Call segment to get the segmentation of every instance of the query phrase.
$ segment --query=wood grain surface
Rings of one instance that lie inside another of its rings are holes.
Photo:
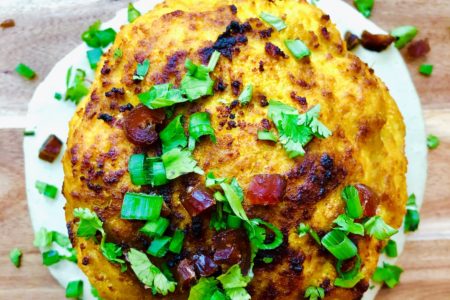
[[[126,7],[128,1],[98,0],[0,0],[0,22],[11,17],[17,23],[14,28],[0,30],[0,267],[0,299],[64,299],[64,290],[52,278],[41,262],[41,254],[32,246],[33,236],[26,201],[23,165],[22,136],[27,106],[35,88],[43,80],[54,64],[79,43],[81,32],[97,19],[109,20],[119,8]],[[430,152],[427,189],[420,227],[416,233],[409,235],[405,250],[398,263],[404,268],[400,285],[392,290],[384,289],[376,299],[450,299],[450,174],[450,84],[450,0],[376,0],[375,8],[371,19],[386,30],[401,25],[416,25],[420,30],[419,38],[429,38],[432,50],[427,58],[412,62],[407,61],[414,82],[422,100],[427,131],[440,137],[442,143],[438,149]],[[15,74],[14,69],[18,62],[26,63],[37,72],[38,78],[28,81]],[[24,253],[21,269],[16,269],[9,261],[8,254],[13,247],[19,247]],[[435,64],[434,74],[428,78],[418,74],[417,67],[424,62]]]

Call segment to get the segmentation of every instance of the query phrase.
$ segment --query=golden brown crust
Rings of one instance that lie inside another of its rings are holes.
[[[169,82],[178,85],[184,73],[184,60],[189,57],[197,63],[204,61],[206,53],[231,21],[248,22],[251,28],[237,44],[227,46],[231,58],[222,57],[212,76],[216,80],[215,95],[177,108],[177,113],[188,115],[197,111],[210,111],[218,143],[201,140],[193,154],[205,172],[212,171],[219,177],[236,177],[245,191],[255,174],[282,174],[287,181],[286,195],[280,204],[269,208],[244,205],[249,216],[262,218],[281,228],[285,236],[284,245],[270,253],[274,258],[273,264],[256,263],[254,279],[248,289],[254,299],[299,299],[309,285],[320,285],[326,289],[326,299],[358,299],[367,288],[367,283],[377,263],[381,242],[367,237],[355,240],[360,250],[364,279],[353,290],[333,287],[336,260],[307,236],[299,238],[294,229],[301,222],[306,222],[322,235],[330,229],[332,221],[345,209],[339,193],[345,185],[361,183],[367,186],[381,199],[377,212],[389,225],[399,228],[403,217],[406,197],[404,142],[405,128],[397,107],[384,85],[360,59],[347,51],[335,27],[321,11],[303,1],[286,0],[266,1],[213,1],[171,0],[163,3],[131,24],[122,27],[113,46],[102,60],[89,96],[80,105],[71,122],[67,151],[63,160],[65,174],[64,193],[67,200],[66,217],[70,234],[76,231],[72,212],[75,207],[87,207],[93,209],[105,223],[108,239],[124,246],[145,249],[150,240],[137,232],[143,223],[119,219],[123,196],[128,191],[141,191],[130,182],[127,166],[129,155],[145,151],[127,140],[123,129],[125,116],[129,113],[128,102],[135,106],[139,103],[136,94],[147,90],[154,84]],[[295,107],[301,112],[321,103],[321,119],[333,132],[332,136],[323,140],[315,139],[307,146],[305,158],[289,159],[280,145],[256,140],[256,130],[273,126],[267,119],[267,99],[276,99]],[[79,264],[104,299],[153,299],[151,291],[144,289],[130,270],[121,274],[119,266],[109,263],[101,254],[96,243],[69,234],[78,252]],[[188,231],[185,252],[187,256],[199,251],[209,251],[213,233],[207,229],[208,220],[193,220],[203,224],[203,234],[200,239],[195,237],[192,221],[180,201],[187,188],[205,180],[200,176],[185,176],[164,187],[155,190],[143,189],[163,194],[171,210],[171,226],[184,228]],[[295,60],[284,46],[283,39],[298,38],[304,41],[313,53],[310,58]],[[289,27],[279,33],[256,18],[262,10],[284,18]],[[245,85],[254,84],[254,98],[246,108],[230,105]],[[137,64],[147,58],[151,61],[150,71],[142,83],[134,82],[132,78]],[[123,50],[123,58],[114,59],[113,54],[116,48]],[[98,118],[100,114],[109,114],[113,119],[107,122]],[[148,155],[158,154],[158,146],[148,149]],[[187,298],[187,291],[181,295],[171,296],[167,298]],[[286,54],[286,58],[269,44]]]

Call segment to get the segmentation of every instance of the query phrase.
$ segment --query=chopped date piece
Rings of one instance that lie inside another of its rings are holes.
[[[364,31],[362,34],[361,41],[362,46],[366,49],[372,51],[380,52],[384,50],[390,46],[396,40],[393,36],[389,35],[379,34],[372,34],[368,31]]]
[[[424,57],[429,53],[431,49],[429,43],[428,39],[424,39],[413,42],[409,45],[407,49],[408,56],[413,59]]]
[[[15,25],[15,21],[12,19],[8,19],[4,20],[4,21],[0,23],[0,27],[4,29],[14,27]]]
[[[360,40],[359,37],[352,33],[348,31],[345,35],[345,41],[347,45],[347,49],[350,50],[352,50],[360,44]]]
[[[128,140],[134,144],[141,146],[149,146],[158,140],[158,134],[156,131],[156,125],[160,124],[164,121],[165,117],[164,110],[160,109],[156,110],[152,110],[142,105],[140,105],[135,108],[126,116],[125,121],[125,132]]]
[[[185,208],[192,217],[198,216],[205,211],[215,205],[215,201],[211,194],[207,191],[201,188],[196,188],[191,192],[183,199],[182,203]]]
[[[192,262],[188,259],[183,259],[179,264],[177,268],[177,278],[182,288],[187,288],[196,280],[196,276]]]
[[[244,229],[235,229],[223,231],[214,236],[213,239],[214,261],[215,263],[227,266],[231,266],[235,264],[240,264],[242,270],[245,275],[250,267],[250,256],[251,258],[249,241],[246,233]]]
[[[247,198],[251,204],[256,205],[275,205],[279,203],[283,197],[285,192],[286,186],[286,181],[281,175],[275,174],[265,174],[254,176],[248,187],[246,194]]]
[[[364,211],[363,215],[366,217],[371,217],[376,215],[377,208],[379,204],[379,197],[367,186],[363,184],[356,184],[355,187],[358,191],[359,196],[361,204],[363,207]]]
[[[53,134],[51,134],[43,144],[40,149],[39,154],[39,158],[46,161],[51,162],[53,162],[57,157],[61,151],[62,147],[63,144],[61,140]]]
[[[265,46],[265,50],[267,54],[275,58],[281,57],[287,59],[288,57],[279,47],[269,42],[267,42]]]
[[[195,261],[195,268],[198,274],[202,277],[207,277],[211,276],[217,272],[219,268],[217,264],[208,256],[203,254],[197,254],[193,256],[193,260]]]

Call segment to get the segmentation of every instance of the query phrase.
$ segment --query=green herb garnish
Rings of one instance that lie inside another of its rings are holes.
[[[285,22],[280,18],[278,17],[265,12],[263,12],[260,14],[260,18],[265,22],[272,26],[278,31],[280,31],[286,28],[287,27]]]
[[[420,64],[419,71],[420,73],[426,76],[431,76],[433,71],[434,66],[430,64],[422,64],[421,66]]]
[[[137,80],[140,81],[144,80],[145,76],[147,75],[150,65],[150,61],[147,59],[145,59],[142,63],[138,63],[136,70],[136,71],[133,76],[133,80]]]
[[[87,56],[91,69],[95,70],[97,67],[97,65],[100,60],[102,55],[103,55],[103,51],[99,48],[95,48],[88,51],[87,52]]]
[[[21,258],[23,254],[21,250],[17,248],[15,248],[10,251],[9,256],[11,263],[13,263],[16,268],[19,268],[21,263]]]
[[[401,26],[394,29],[390,32],[390,35],[396,38],[395,44],[396,48],[400,49],[402,48],[411,41],[412,41],[417,34],[418,33],[418,29],[414,26]]]
[[[428,149],[434,150],[435,149],[440,145],[440,140],[437,136],[430,134],[427,137],[427,145]]]
[[[240,95],[238,99],[238,100],[242,106],[247,105],[251,101],[253,94],[253,85],[251,84],[247,84],[244,89]]]
[[[15,69],[17,73],[25,78],[30,80],[34,78],[36,75],[35,70],[34,72],[31,68],[24,64],[20,63],[16,66],[16,69]]]
[[[188,142],[185,133],[182,122],[183,115],[180,114],[173,119],[160,133],[160,137],[162,144],[163,154],[175,148],[179,147],[183,148],[187,146]]]
[[[301,41],[297,39],[295,40],[286,40],[284,41],[285,45],[296,59],[300,59],[304,57],[312,55],[311,54],[311,52],[305,44]]]
[[[311,286],[307,288],[304,295],[304,298],[311,300],[315,300],[322,299],[325,297],[325,292],[323,288],[314,286]]]
[[[364,222],[364,226],[365,230],[370,236],[374,236],[375,238],[379,240],[383,240],[387,239],[398,232],[399,231],[386,224],[384,221],[380,216],[374,216]]]
[[[56,199],[58,192],[58,191],[57,187],[47,183],[39,181],[36,181],[35,186],[39,193],[47,197],[52,199]]]
[[[388,264],[387,263],[383,263],[383,267],[377,267],[377,268],[372,278],[375,282],[382,283],[384,282],[389,288],[392,288],[396,286],[399,282],[401,274],[404,270],[397,266]]]
[[[162,196],[156,195],[151,195],[139,193],[131,193],[129,192],[125,194],[122,206],[121,215],[121,219],[134,220],[146,220],[150,221],[155,220],[159,218],[163,202]]]
[[[420,214],[417,207],[415,194],[411,194],[408,198],[407,203],[406,209],[407,209],[404,222],[404,228],[405,232],[412,232],[417,230],[420,222]]]
[[[354,0],[354,4],[358,11],[367,18],[371,16],[371,15],[375,0]]]
[[[82,298],[83,292],[83,281],[81,280],[75,280],[77,281],[72,281],[68,283],[65,294],[66,298],[73,298],[78,299]]]
[[[116,36],[116,32],[111,28],[109,28],[104,30],[100,30],[101,21],[97,21],[89,27],[81,36],[82,40],[89,46],[93,48],[98,48],[102,47],[102,48],[107,46],[114,41]]]
[[[128,12],[127,10],[128,16],[128,22],[131,23],[135,21],[140,15],[141,17],[141,13],[136,9],[132,3],[129,3],[128,8]]]

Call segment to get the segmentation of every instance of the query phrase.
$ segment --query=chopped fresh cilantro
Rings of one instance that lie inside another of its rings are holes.
[[[54,231],[49,231],[45,228],[41,228],[38,232],[36,232],[35,238],[33,243],[35,247],[42,248],[49,247],[54,242],[60,246],[63,247],[67,247],[70,245],[70,241],[68,237],[58,232]]]
[[[365,230],[370,236],[374,236],[375,238],[379,240],[383,240],[387,239],[398,232],[399,231],[386,224],[384,221],[380,216],[374,216],[365,222],[364,225]]]
[[[148,72],[150,65],[150,61],[147,59],[145,59],[142,63],[138,63],[136,70],[133,76],[133,80],[137,80],[140,81],[144,80],[144,79]]]
[[[428,149],[434,150],[435,149],[440,145],[440,140],[437,136],[430,134],[427,137],[427,145]]]
[[[15,70],[16,70],[17,73],[25,78],[30,80],[34,78],[36,75],[35,70],[34,72],[31,68],[24,64],[21,63],[17,65]]]
[[[402,48],[411,41],[412,41],[417,34],[418,33],[418,29],[414,26],[401,26],[394,29],[390,32],[390,35],[396,38],[395,44],[396,48],[400,49]]]
[[[372,278],[375,282],[382,283],[384,282],[389,288],[392,288],[396,286],[399,282],[401,274],[404,270],[397,266],[388,264],[389,263],[383,263],[383,267],[377,267],[377,268]]]
[[[336,278],[334,282],[334,285],[339,287],[348,288],[352,288],[360,281],[364,278],[364,275],[362,273],[358,273],[354,276],[349,278]]]
[[[394,240],[390,239],[384,248],[383,251],[387,256],[392,258],[398,256],[397,245],[397,244]]]
[[[128,8],[128,12],[127,10],[128,16],[128,22],[131,23],[135,21],[140,15],[141,17],[141,13],[136,9],[132,3],[129,3]]]
[[[371,16],[371,15],[375,0],[354,0],[354,4],[358,11],[367,18]]]
[[[159,85],[154,85],[149,91],[142,93],[138,95],[140,102],[151,109],[155,109],[164,107],[168,107],[178,103],[186,102],[189,99],[184,98],[181,90],[177,89],[172,89],[172,84],[163,84]]]
[[[306,290],[304,296],[304,298],[306,298],[310,300],[314,300],[323,299],[325,296],[325,292],[323,288],[314,286],[309,286]]]
[[[226,178],[216,178],[212,172],[211,171],[207,173],[205,183],[206,187],[211,188],[219,187],[220,183],[226,182]]]
[[[252,299],[248,293],[245,289],[247,285],[252,279],[248,276],[244,276],[241,271],[240,266],[237,264],[230,267],[226,273],[221,275],[216,278],[221,283],[226,295],[232,299],[243,299],[241,300],[248,299]]]
[[[278,17],[265,12],[263,12],[260,14],[260,18],[265,22],[272,26],[278,31],[280,31],[286,28],[287,27],[285,22],[280,18]]]
[[[82,40],[89,46],[93,48],[97,48],[104,47],[108,46],[110,43],[114,42],[116,36],[116,32],[111,28],[106,29],[104,30],[100,30],[101,22],[97,21],[89,27],[81,36]]]
[[[16,268],[19,268],[21,263],[22,252],[20,249],[16,248],[15,248],[11,250],[9,254],[10,261],[13,263]]]
[[[93,297],[99,300],[103,300],[102,299],[99,294],[98,290],[93,287],[91,287],[91,293]]]
[[[318,245],[321,245],[321,241],[320,238],[315,230],[312,229],[309,225],[302,223],[300,223],[297,229],[299,237],[305,236],[305,235],[309,233],[312,238],[316,241]]]
[[[181,120],[182,120],[183,115],[180,114],[171,121],[160,133],[160,137],[162,144],[163,154],[177,147],[183,148],[187,146],[187,138],[184,131],[183,125]]]
[[[187,59],[186,62],[186,67],[188,71],[184,78],[182,80],[180,88],[190,101],[198,99],[204,96],[213,95],[213,91],[214,81],[210,78],[209,74],[210,70],[206,67],[202,65],[198,65],[193,64],[191,60]]]
[[[197,166],[197,163],[192,156],[192,154],[189,150],[185,149],[182,150],[178,148],[175,148],[165,153],[161,156],[164,166],[166,170],[166,175],[168,179],[174,179],[180,176],[193,172],[203,175],[203,171]]]
[[[97,67],[98,62],[100,61],[101,57],[103,54],[103,52],[101,48],[95,48],[87,51],[87,56],[91,69],[95,70]]]
[[[253,85],[251,84],[247,84],[244,89],[240,95],[238,99],[241,105],[247,105],[251,101],[253,94]]]
[[[335,229],[350,233],[351,233],[363,236],[364,234],[364,227],[363,225],[359,223],[355,223],[354,220],[347,215],[343,214],[336,218],[333,222],[339,226],[339,227],[335,228]]]
[[[81,69],[76,69],[74,76],[72,78],[72,67],[68,69],[66,80],[66,85],[67,89],[66,91],[65,100],[70,100],[76,104],[80,102],[82,98],[88,94],[89,90],[85,83],[86,75],[85,71]]]
[[[139,280],[148,287],[151,288],[154,294],[160,294],[166,296],[170,292],[175,292],[176,282],[170,281],[167,278],[161,271],[161,270],[152,263],[147,256],[147,255],[133,248],[131,248],[127,255],[127,258],[131,265],[131,267],[134,272]]]
[[[210,277],[209,278],[201,277],[197,284],[193,286],[190,290],[189,296],[188,300],[201,300],[212,299],[213,296],[215,292],[219,290],[218,285],[219,282],[214,278]]]
[[[258,130],[257,134],[258,140],[262,140],[269,141],[277,142],[278,140],[277,136],[271,131],[263,130]]]
[[[243,192],[236,179],[233,179],[231,184],[225,183],[225,182],[220,184],[220,185],[224,192],[226,199],[228,202],[234,214],[240,218],[245,221],[249,221],[249,220],[243,208],[242,203],[244,198],[243,197]]]
[[[407,203],[406,209],[407,209],[404,222],[404,228],[405,232],[409,232],[416,231],[418,228],[420,221],[420,214],[417,207],[415,194],[411,194],[408,198]]]
[[[113,59],[117,59],[122,57],[123,56],[123,52],[120,48],[116,48],[114,51],[113,57],[115,58]]]

